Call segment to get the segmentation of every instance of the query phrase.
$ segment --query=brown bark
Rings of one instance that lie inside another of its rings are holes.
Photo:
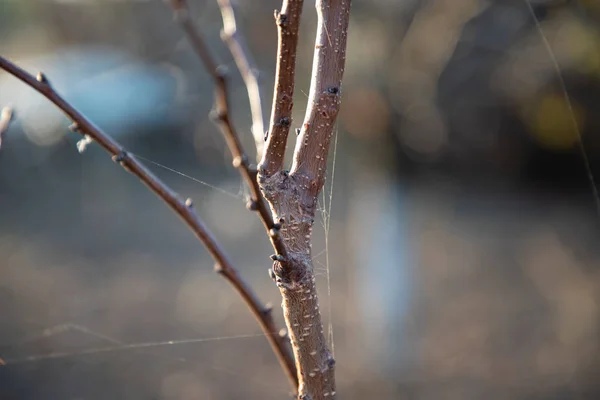
[[[190,201],[183,201],[141,163],[112,138],[101,131],[56,93],[44,75],[40,73],[37,79],[0,56],[0,67],[20,79],[50,100],[74,121],[73,129],[84,136],[84,144],[95,141],[112,155],[114,161],[136,176],[179,215],[208,249],[216,262],[216,268],[235,288],[254,314],[278,357],[300,399],[327,399],[336,397],[334,359],[327,346],[320,314],[311,255],[311,236],[318,196],[323,187],[330,143],[341,100],[341,82],[345,65],[346,41],[351,0],[317,0],[318,25],[308,108],[296,147],[291,172],[282,171],[284,155],[292,114],[296,51],[303,0],[284,0],[281,12],[275,14],[279,35],[277,73],[270,126],[265,150],[257,174],[251,167],[230,119],[225,75],[214,60],[190,18],[186,0],[170,0],[178,20],[215,83],[215,119],[222,131],[233,158],[233,163],[250,188],[249,208],[258,211],[275,251],[272,276],[281,292],[283,310],[295,359],[294,365],[284,339],[278,335],[270,311],[263,307],[250,289],[242,280],[212,235],[197,216]],[[227,7],[228,1],[222,1],[221,6]]]
[[[299,399],[328,399],[336,396],[334,359],[327,346],[320,314],[311,255],[311,236],[318,196],[324,185],[328,152],[335,123],[341,100],[341,84],[345,63],[347,31],[349,22],[350,0],[316,0],[318,24],[308,109],[296,146],[292,168],[290,173],[281,170],[286,133],[269,138],[262,163],[259,167],[259,181],[262,191],[269,203],[276,219],[280,218],[285,221],[281,230],[287,255],[275,261],[272,275],[280,290],[283,300],[282,305],[298,370]],[[273,115],[292,106],[286,96],[277,97],[277,93],[286,92],[276,87],[274,102],[282,102],[281,108],[274,104]],[[277,82],[288,82],[277,76]],[[271,124],[277,124],[277,118],[272,118]]]
[[[303,0],[284,0],[281,11],[275,11],[275,17],[278,33],[278,45],[276,71],[271,118],[266,140],[266,144],[260,167],[265,175],[269,176],[282,169],[289,130],[292,123],[293,93],[294,95],[296,53]]]

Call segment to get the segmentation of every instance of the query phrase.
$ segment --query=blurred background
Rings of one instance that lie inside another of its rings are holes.
[[[552,57],[524,0],[354,0],[341,113],[313,249],[325,325],[332,324],[340,395],[346,399],[600,399],[600,217],[594,181],[600,174],[600,1],[529,0],[553,53]],[[49,102],[4,72],[0,72],[0,106],[13,105],[17,118],[3,137],[0,153],[0,359],[0,399],[286,399],[289,385],[248,310],[226,282],[213,273],[210,256],[172,212],[93,144],[80,155],[68,121]],[[244,206],[244,192],[218,129],[207,118],[212,102],[212,84],[162,0],[0,0],[0,53],[34,73],[42,69],[59,92],[135,154],[153,161],[149,166],[184,197],[192,197],[200,213],[264,302],[272,302],[281,326],[279,292],[268,276],[270,248],[261,224]],[[272,17],[279,0],[239,1],[238,21],[260,71],[265,119],[270,111],[277,37]],[[246,89],[219,34],[222,24],[215,0],[190,0],[194,17],[215,55],[230,69],[233,118],[248,152],[254,151]],[[307,98],[316,20],[313,1],[306,1],[298,59],[294,127],[301,125]],[[196,342],[95,352],[107,347],[189,339]],[[572,103],[567,103],[554,60],[558,64]],[[161,168],[154,162],[181,172],[205,184]]]

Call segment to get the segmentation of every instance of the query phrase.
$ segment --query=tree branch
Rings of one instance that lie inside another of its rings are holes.
[[[308,105],[304,120],[294,153],[294,161],[291,169],[292,173],[306,175],[314,184],[312,190],[318,193],[323,187],[326,172],[327,158],[334,126],[341,102],[341,84],[345,66],[347,34],[351,0],[317,0],[316,5],[318,20],[318,24]]]
[[[60,109],[73,121],[72,130],[89,137],[112,155],[113,161],[117,162],[127,171],[139,178],[145,185],[168,205],[188,226],[208,250],[216,263],[215,270],[222,275],[234,288],[243,299],[257,320],[294,387],[295,387],[296,372],[293,361],[284,338],[274,333],[278,332],[271,314],[270,309],[264,307],[250,288],[242,279],[214,237],[207,229],[202,221],[197,215],[190,199],[184,201],[171,189],[150,172],[143,164],[130,154],[116,141],[102,131],[72,106],[55,91],[44,74],[40,73],[34,77],[8,60],[0,56],[0,67],[43,95]]]
[[[278,172],[282,169],[289,130],[292,123],[293,93],[294,95],[296,53],[303,0],[284,0],[280,12],[274,12],[278,31],[278,45],[276,74],[270,123],[265,150],[259,168],[259,174],[268,177]]]
[[[233,159],[233,166],[237,168],[250,189],[250,199],[247,206],[250,210],[258,211],[261,220],[269,236],[272,245],[277,253],[274,257],[281,258],[286,258],[286,252],[283,240],[279,233],[282,221],[275,222],[271,213],[261,194],[256,177],[256,172],[250,166],[248,158],[241,145],[239,137],[232,124],[229,113],[227,86],[224,68],[219,67],[210,54],[201,35],[196,28],[190,17],[188,4],[186,0],[170,0],[171,5],[175,13],[175,18],[179,22],[203,63],[207,71],[212,77],[215,82],[215,109],[211,114],[222,132]]]
[[[290,174],[281,171],[287,129],[277,125],[277,119],[272,119],[273,134],[269,139],[259,170],[259,182],[264,195],[276,216],[285,218],[286,224],[281,232],[285,242],[288,256],[285,263],[275,262],[273,266],[273,274],[283,299],[282,306],[295,357],[299,382],[299,399],[324,400],[335,398],[336,393],[334,359],[326,343],[320,312],[311,255],[311,239],[318,196],[323,187],[326,173],[327,158],[333,131],[341,100],[341,84],[345,63],[347,33],[351,0],[316,0],[318,23],[308,108],[295,149],[292,167]],[[273,99],[280,104],[289,99],[284,96]],[[276,85],[276,93],[285,93],[285,90]],[[278,105],[274,105],[274,116],[278,111]],[[291,101],[284,105],[291,107]]]
[[[9,127],[13,117],[13,112],[11,108],[9,107],[4,107],[1,112],[0,115],[0,147],[1,149],[2,142],[2,138],[3,134],[7,131]]]
[[[221,38],[227,45],[230,51],[247,88],[248,95],[252,117],[252,133],[255,141],[257,152],[257,158],[259,161],[263,151],[265,134],[260,89],[258,82],[258,70],[251,60],[250,54],[245,48],[242,37],[237,29],[234,6],[233,8],[230,0],[218,0],[223,20],[223,29],[221,33]]]

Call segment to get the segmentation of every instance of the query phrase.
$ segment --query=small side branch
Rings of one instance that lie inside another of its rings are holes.
[[[222,132],[233,159],[233,166],[239,170],[250,191],[250,198],[247,207],[251,210],[257,211],[269,236],[272,245],[278,255],[285,258],[286,252],[283,240],[279,234],[279,229],[260,191],[255,170],[250,167],[249,160],[241,145],[238,135],[232,123],[229,112],[227,85],[224,68],[219,67],[211,55],[200,33],[196,28],[190,16],[187,0],[171,0],[170,2],[175,14],[175,18],[179,22],[198,55],[201,59],[207,71],[212,77],[215,83],[215,109],[211,114]]]
[[[252,117],[252,133],[255,141],[257,152],[257,158],[259,161],[263,151],[265,134],[260,89],[258,82],[258,70],[252,61],[249,53],[245,48],[242,37],[237,29],[237,25],[235,15],[235,11],[230,0],[218,0],[223,20],[223,29],[221,33],[221,38],[227,45],[231,53],[239,71],[244,81],[248,95]]]
[[[265,178],[270,177],[282,169],[289,130],[292,123],[293,98],[295,83],[296,53],[303,0],[284,0],[280,12],[274,12],[278,31],[278,46],[276,72],[271,117],[265,150],[259,168],[259,174]]]
[[[11,108],[9,107],[4,107],[1,112],[0,115],[0,149],[2,145],[2,138],[3,134],[7,131],[13,118],[13,112]]]
[[[341,102],[341,84],[345,66],[347,34],[351,0],[317,0],[316,5],[318,20],[318,24],[308,105],[303,125],[296,145],[291,173],[303,175],[315,184],[311,185],[314,196],[319,193],[323,186],[325,178],[328,153],[335,123]]]
[[[42,72],[34,77],[21,68],[4,58],[0,56],[0,68],[11,74],[44,96],[53,103],[73,121],[72,130],[90,138],[112,155],[112,159],[143,182],[147,187],[167,204],[186,224],[204,245],[216,262],[216,270],[225,277],[243,299],[253,313],[294,386],[296,387],[296,372],[293,359],[283,338],[273,333],[278,332],[271,314],[260,302],[258,298],[250,288],[242,279],[214,237],[197,215],[190,199],[184,201],[171,189],[150,172],[145,166],[111,137],[103,132],[55,91],[47,77]]]

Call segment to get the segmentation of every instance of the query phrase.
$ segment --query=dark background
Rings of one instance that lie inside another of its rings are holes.
[[[333,179],[328,178],[323,209],[333,193],[326,257],[324,219],[317,221],[313,248],[325,323],[332,321],[341,398],[434,399],[599,399],[600,292],[599,211],[593,181],[600,172],[600,3],[596,1],[530,1],[559,66],[572,103],[571,113],[553,62],[524,1],[442,0],[354,0]],[[211,258],[169,209],[93,145],[81,156],[66,119],[44,99],[4,72],[0,74],[0,106],[12,104],[18,117],[4,137],[0,157],[0,358],[0,399],[188,399],[286,398],[289,389],[284,376],[249,312],[224,280],[212,272]],[[206,118],[212,103],[212,83],[161,0],[0,0],[0,53],[32,71],[44,70],[59,91],[134,153],[222,189],[225,193],[150,164],[155,172],[184,196],[193,198],[199,212],[264,302],[273,302],[281,326],[278,291],[267,275],[269,246],[258,219],[244,208],[244,191],[217,128]],[[239,22],[261,74],[265,117],[270,112],[277,32],[271,16],[279,1],[238,1]],[[190,1],[195,19],[215,54],[231,70],[232,110],[245,147],[252,153],[251,122],[245,89],[219,33],[221,22],[216,1]],[[306,104],[316,22],[313,1],[306,1],[299,49],[294,127],[301,123]],[[198,342],[96,352],[99,348],[186,339]],[[573,116],[580,130],[582,142],[574,129]],[[587,153],[589,172],[583,160],[582,149]]]

